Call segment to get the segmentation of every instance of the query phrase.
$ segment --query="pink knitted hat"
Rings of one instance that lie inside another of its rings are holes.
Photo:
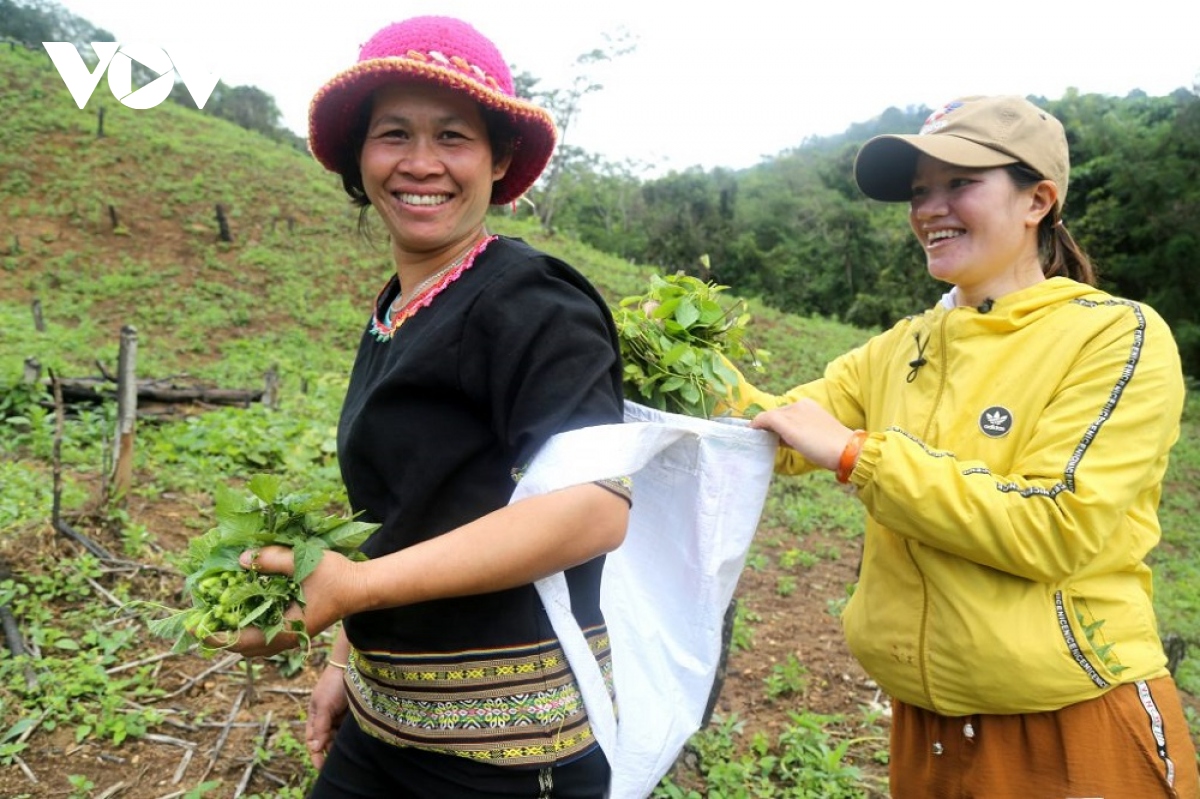
[[[408,80],[424,80],[464,92],[484,107],[505,115],[517,132],[510,165],[504,177],[493,185],[491,204],[508,204],[526,192],[546,167],[558,136],[552,119],[546,110],[516,96],[509,68],[495,45],[470,25],[454,18],[425,15],[389,25],[375,34],[360,50],[358,63],[332,77],[314,96],[309,107],[309,147],[316,159],[329,170],[340,173],[347,149],[362,143],[350,141],[362,107],[378,87]]]

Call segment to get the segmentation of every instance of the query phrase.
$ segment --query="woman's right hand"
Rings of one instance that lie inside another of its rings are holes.
[[[751,422],[751,427],[775,432],[786,444],[800,453],[805,459],[818,466],[832,470],[838,469],[840,457],[854,431],[847,427],[812,399],[804,398],[792,404],[758,414]]]
[[[311,694],[308,709],[305,735],[311,761],[318,770],[322,768],[334,737],[348,710],[348,699],[346,693],[344,671],[336,666],[330,665],[325,668]]]
[[[309,638],[313,637],[345,617],[361,609],[356,603],[364,601],[361,590],[363,583],[357,572],[364,564],[354,562],[339,553],[326,551],[317,566],[303,581],[304,607],[294,603],[284,614],[285,620],[301,623]],[[218,634],[206,641],[210,646],[224,648],[248,657],[266,657],[299,646],[303,637],[289,631],[280,631],[268,642],[263,631],[253,626],[248,626],[233,634]],[[263,573],[293,575],[295,568],[294,553],[289,547],[273,545],[243,552],[238,560],[243,568]]]

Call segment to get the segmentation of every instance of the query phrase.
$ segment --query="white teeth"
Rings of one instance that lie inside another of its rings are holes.
[[[927,244],[932,245],[942,240],[958,237],[965,234],[960,230],[952,230],[946,229],[930,232],[927,237]]]
[[[402,202],[407,204],[428,206],[437,205],[448,201],[451,197],[445,194],[431,195],[426,195],[406,193],[400,193],[396,195]]]

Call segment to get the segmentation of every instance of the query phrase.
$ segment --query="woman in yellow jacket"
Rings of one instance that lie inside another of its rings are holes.
[[[1150,570],[1143,560],[1161,537],[1156,513],[1169,451],[1178,436],[1185,387],[1176,345],[1167,326],[1150,307],[1099,291],[1091,265],[1063,226],[1061,214],[1068,187],[1068,145],[1056,118],[1019,97],[970,97],[956,101],[930,116],[919,135],[878,136],[863,146],[854,165],[857,183],[870,198],[909,203],[911,227],[924,249],[930,274],[953,286],[936,307],[900,323],[831,363],[822,378],[775,398],[744,384],[739,403],[767,407],[752,423],[782,436],[779,470],[793,473],[825,468],[852,485],[869,513],[860,579],[843,617],[848,646],[893,701],[891,780],[893,797],[1106,797],[1200,796],[1195,751],[1156,628]]]

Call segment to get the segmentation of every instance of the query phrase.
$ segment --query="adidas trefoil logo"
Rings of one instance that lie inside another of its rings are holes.
[[[992,438],[999,438],[1005,436],[1012,428],[1012,416],[1009,410],[1000,406],[993,406],[984,410],[979,419],[979,425],[982,432]]]

